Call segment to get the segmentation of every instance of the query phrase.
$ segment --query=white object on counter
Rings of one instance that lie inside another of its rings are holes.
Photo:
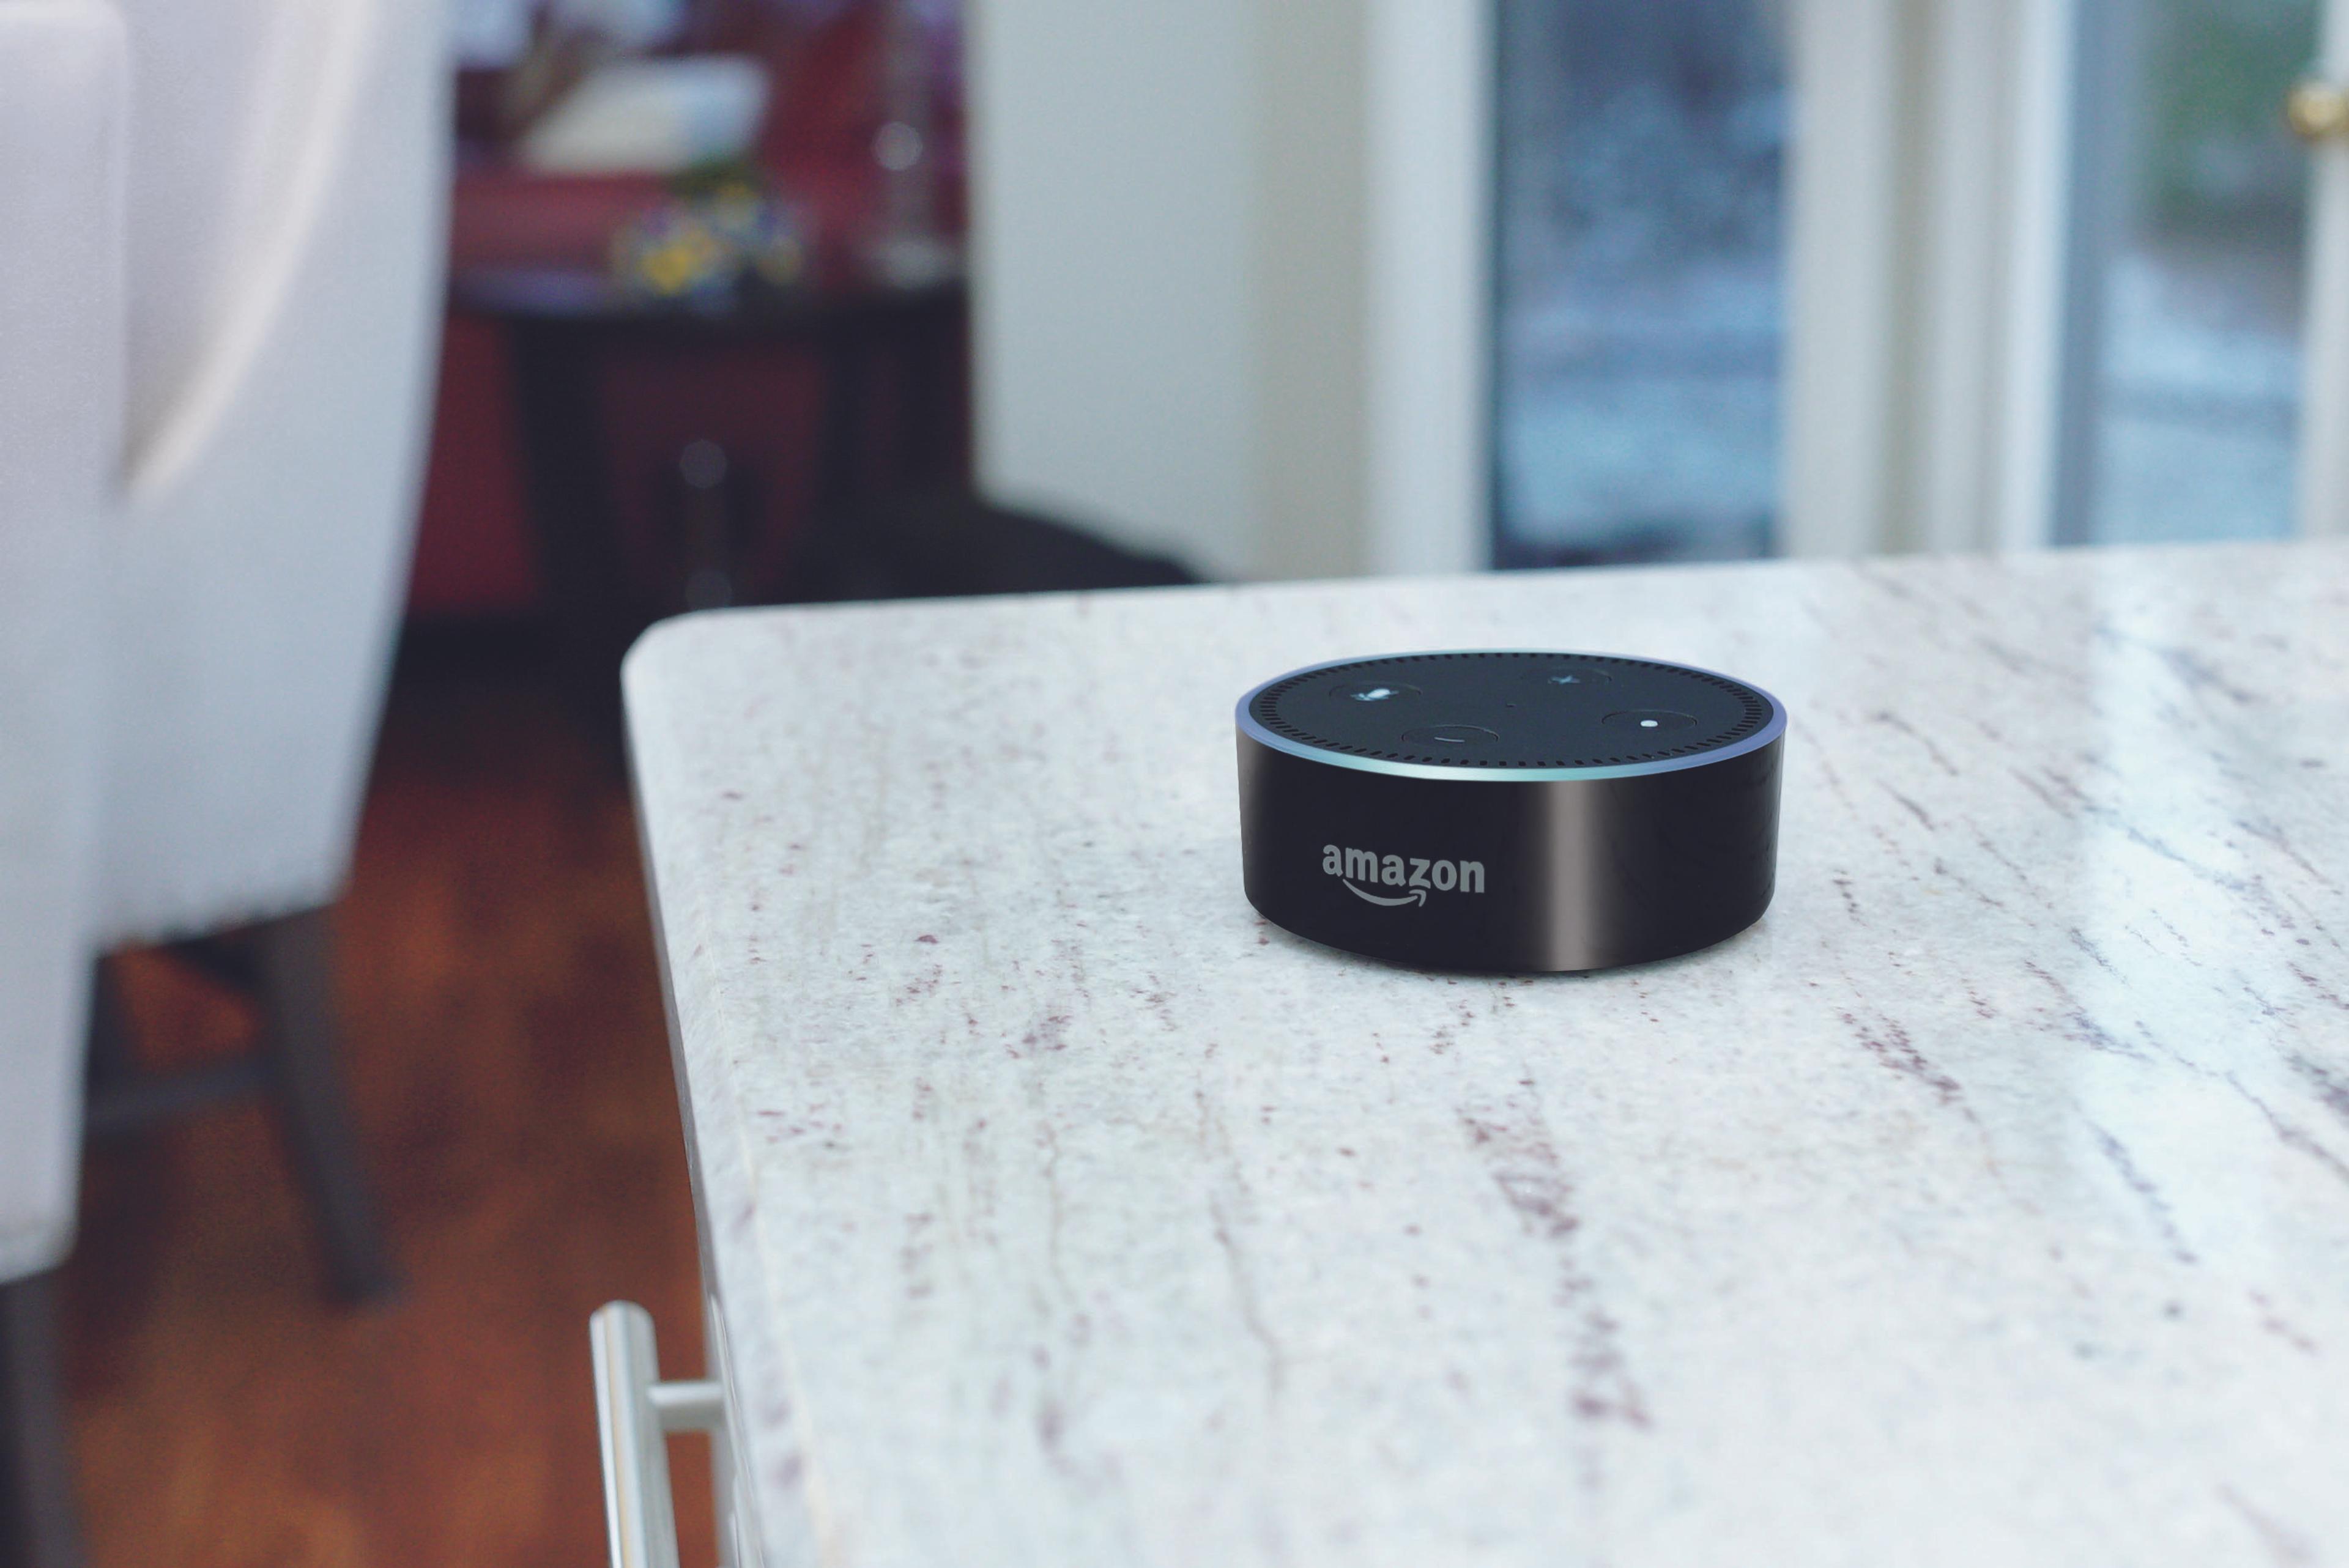
[[[628,661],[630,728],[742,1501],[768,1565],[1117,1564],[2264,1563],[2349,1554],[2349,548],[2302,545],[1623,571],[710,614],[657,627]],[[1755,929],[1691,958],[1593,975],[1518,979],[1421,974],[1308,945],[1257,920],[1241,895],[1230,705],[1268,674],[1350,654],[1479,645],[1625,652],[1725,669],[1777,692],[1791,710],[1777,902]]]
[[[619,60],[601,65],[587,75],[528,131],[520,147],[522,161],[533,170],[552,173],[675,173],[699,164],[738,157],[749,150],[765,112],[770,82],[763,64],[747,56],[698,56],[670,58]]]

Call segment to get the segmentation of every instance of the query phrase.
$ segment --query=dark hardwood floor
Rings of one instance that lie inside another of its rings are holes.
[[[627,1296],[652,1309],[670,1375],[698,1375],[700,1338],[687,1178],[630,809],[618,765],[577,727],[525,656],[496,652],[403,664],[367,804],[353,885],[338,916],[340,1010],[360,1133],[406,1282],[393,1305],[352,1310],[329,1304],[275,1129],[259,1108],[232,1109],[91,1152],[64,1307],[81,1497],[94,1567],[354,1564],[586,1568],[605,1553],[585,1320],[604,1300]],[[157,955],[122,964],[127,1004],[144,1049],[161,1061],[235,1047],[253,1026],[241,1003]],[[672,1443],[686,1563],[710,1561],[705,1445]]]

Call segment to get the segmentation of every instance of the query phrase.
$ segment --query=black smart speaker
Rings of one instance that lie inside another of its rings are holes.
[[[1501,972],[1578,972],[1681,955],[1721,941],[1757,921],[1773,897],[1785,708],[1764,691],[1721,675],[1679,665],[1609,655],[1519,651],[1412,653],[1319,665],[1281,676],[1247,693],[1237,711],[1245,891],[1265,917],[1298,935],[1350,952],[1417,966]]]

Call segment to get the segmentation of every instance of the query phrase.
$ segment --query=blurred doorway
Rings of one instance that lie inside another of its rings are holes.
[[[2071,194],[2054,538],[2067,543],[2274,538],[2293,532],[2305,359],[2310,176],[2282,111],[2294,82],[2318,57],[2322,0],[2075,0]]]

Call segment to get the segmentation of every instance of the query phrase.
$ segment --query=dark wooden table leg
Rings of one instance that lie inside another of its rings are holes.
[[[583,713],[601,728],[617,734],[619,661],[643,620],[626,573],[599,405],[598,362],[589,332],[557,323],[516,321],[510,327],[528,509],[537,542],[537,559],[563,675]]]
[[[0,1284],[0,1563],[15,1568],[78,1568],[83,1561],[64,1395],[53,1274],[44,1273]]]
[[[869,437],[867,359],[871,351],[870,335],[834,325],[815,345],[823,369],[823,389],[820,417],[811,521],[814,526],[843,528],[854,519],[864,499],[864,443]]]
[[[967,377],[965,313],[958,300],[929,307],[910,316],[898,334],[901,397],[904,403],[897,464],[921,489],[969,489],[971,480],[956,416]]]

